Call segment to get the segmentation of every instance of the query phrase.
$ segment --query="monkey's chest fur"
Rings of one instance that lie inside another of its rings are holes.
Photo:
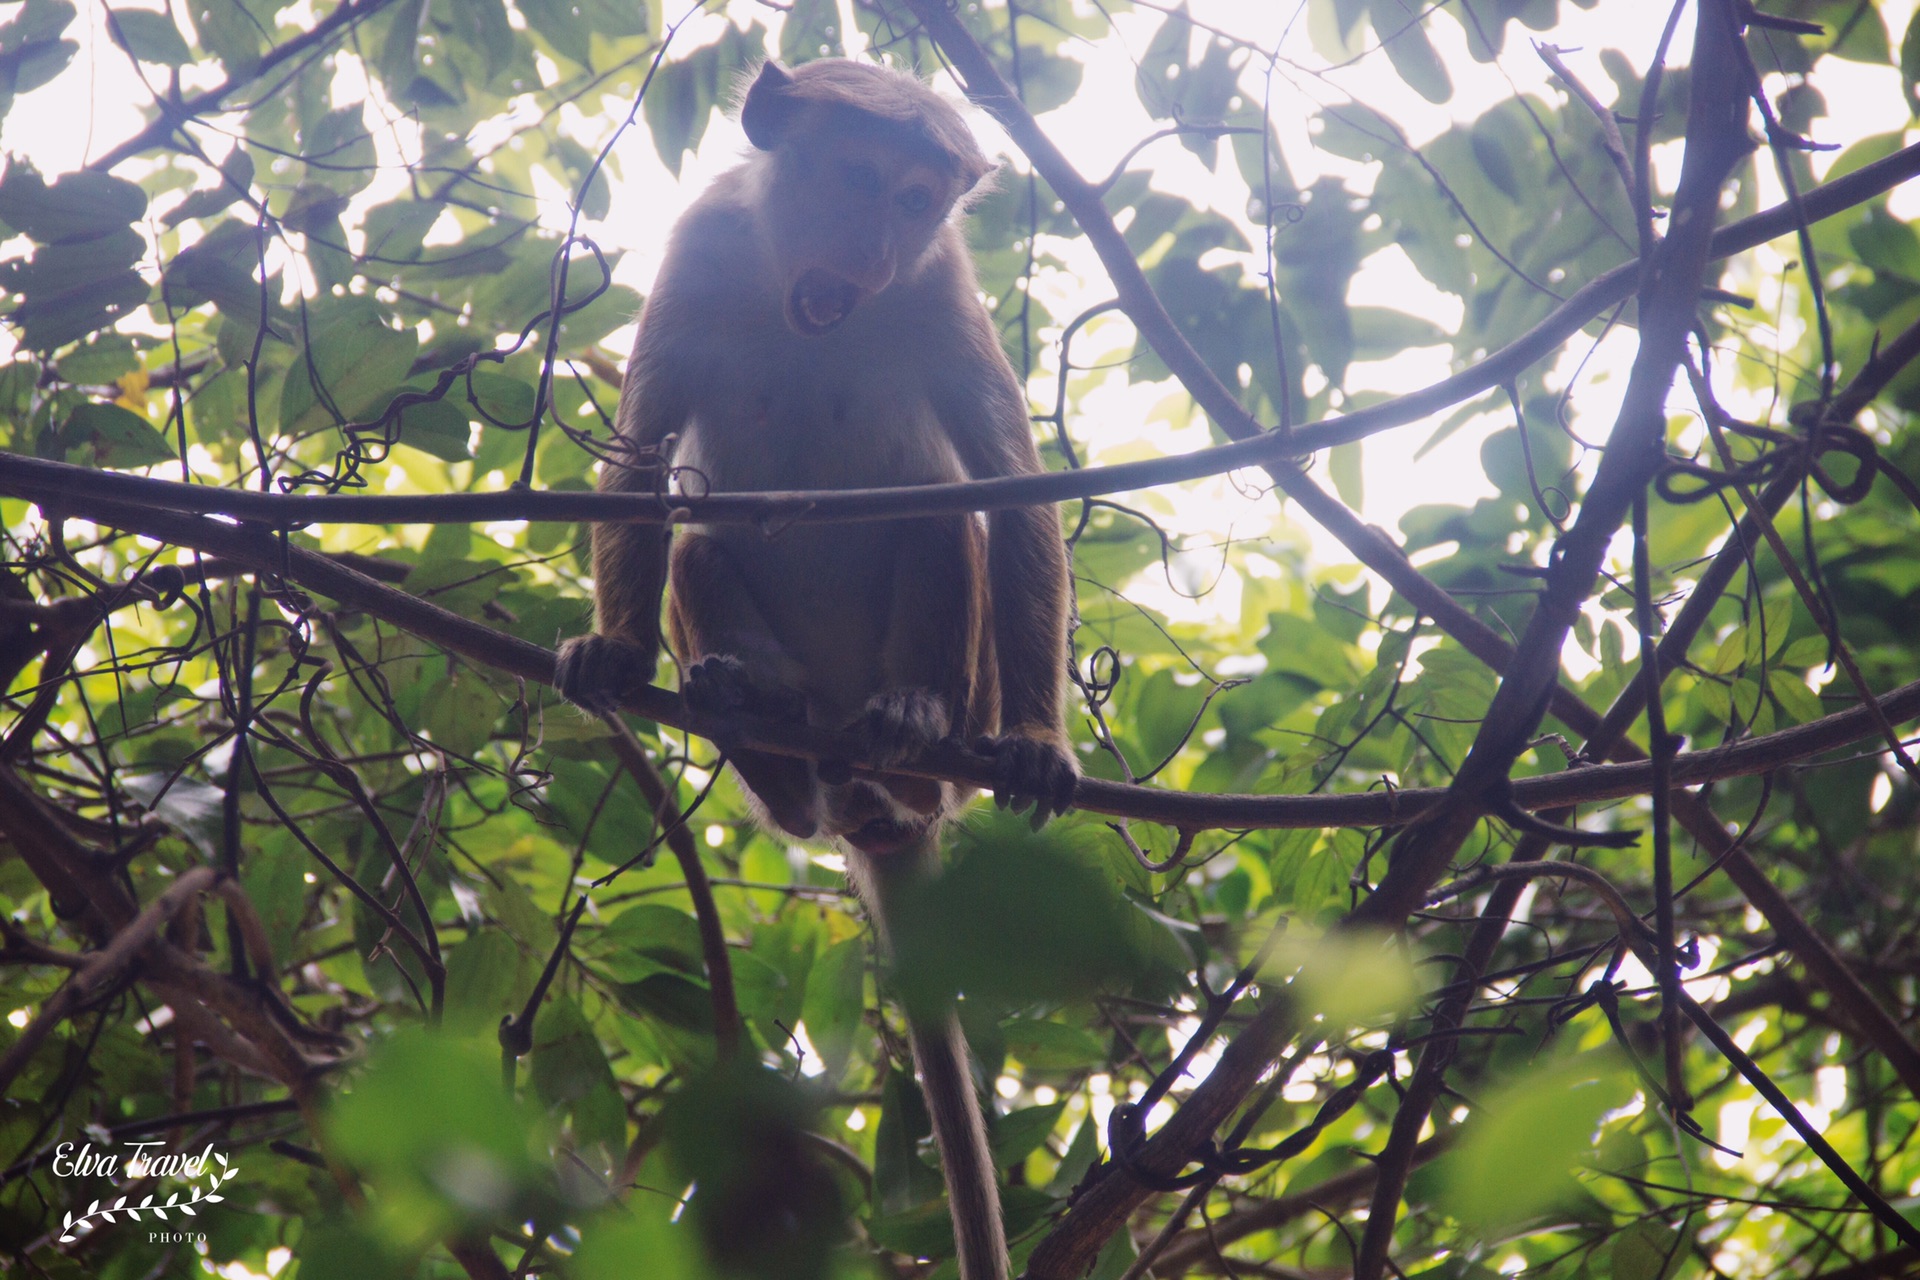
[[[904,353],[911,336],[887,333],[885,309],[823,339],[801,339],[771,328],[735,347],[733,365],[694,406],[674,459],[681,491],[725,492],[886,487],[964,480],[967,472],[933,409],[915,359]],[[693,526],[689,531],[724,546],[753,604],[798,670],[816,723],[846,723],[887,683],[885,653],[902,588],[937,603],[942,592],[967,592],[964,576],[947,583],[919,580],[937,569],[941,556],[928,548],[956,541],[969,516],[943,517],[766,529],[737,525]]]

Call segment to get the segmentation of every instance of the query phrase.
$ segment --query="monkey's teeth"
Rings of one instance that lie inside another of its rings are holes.
[[[834,328],[852,312],[859,298],[857,287],[828,271],[815,269],[807,272],[795,285],[789,299],[789,313],[795,327],[804,333],[820,335]]]

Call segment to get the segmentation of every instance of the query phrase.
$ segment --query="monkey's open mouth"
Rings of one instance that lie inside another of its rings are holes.
[[[888,818],[875,818],[843,837],[854,847],[869,856],[885,857],[906,849],[924,836],[927,824],[923,822],[902,822]]]
[[[823,335],[839,325],[852,311],[860,298],[860,290],[857,285],[827,270],[815,267],[803,274],[793,287],[788,300],[787,314],[790,325],[798,332],[807,336]]]

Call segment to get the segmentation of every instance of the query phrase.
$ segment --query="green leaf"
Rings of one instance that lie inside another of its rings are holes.
[[[946,1202],[944,1198],[916,1205],[898,1212],[876,1216],[867,1223],[868,1234],[881,1247],[910,1256],[940,1258],[952,1256],[955,1248],[950,1213]]]
[[[1731,689],[1726,682],[1710,679],[1701,679],[1691,691],[1690,700],[1701,708],[1713,722],[1722,724],[1731,722],[1733,718],[1733,705]]]
[[[1878,7],[1853,0],[1825,0],[1812,7],[1812,12],[1794,14],[1820,21],[1829,31],[1829,42],[1823,51],[1828,55],[1877,68],[1885,68],[1891,60],[1891,47],[1885,20]]]
[[[1258,642],[1259,649],[1267,657],[1270,671],[1303,677],[1319,687],[1335,687],[1355,676],[1357,669],[1346,645],[1307,619],[1288,613],[1274,613],[1267,618],[1268,629]]]
[[[642,904],[627,909],[604,928],[595,944],[596,952],[612,957],[624,953],[646,958],[690,976],[704,977],[705,969],[703,947],[698,924],[692,915],[679,909],[659,904]]]
[[[1916,12],[1910,19],[1901,43],[1899,65],[1904,90],[1910,112],[1916,116],[1920,116],[1920,12]]]
[[[164,226],[173,227],[186,220],[211,216],[230,206],[249,192],[254,172],[254,162],[244,146],[236,146],[220,166],[221,180],[212,188],[192,193],[162,218]]]
[[[279,0],[196,0],[194,11],[195,26],[203,47],[214,54],[231,74],[242,75],[256,64],[270,41],[274,28],[273,16],[279,7]]]
[[[526,994],[521,985],[524,958],[508,934],[494,929],[478,929],[446,953],[446,981],[443,1026],[451,1034],[472,1034],[494,1028],[503,1017],[516,1015]]]
[[[1329,474],[1342,501],[1356,510],[1364,506],[1364,473],[1360,441],[1341,443],[1329,450]]]
[[[802,1011],[808,1037],[821,1057],[827,1081],[837,1082],[844,1076],[864,1012],[864,987],[867,941],[862,937],[852,937],[830,946],[815,960],[808,975]]]
[[[69,244],[94,240],[117,233],[132,234],[128,229],[146,210],[147,196],[137,185],[107,174],[85,171],[67,174],[49,185],[26,163],[14,162],[0,180],[0,221],[42,244]]]
[[[242,359],[250,355],[264,303],[270,332],[275,337],[289,337],[291,332],[278,324],[284,313],[277,303],[277,277],[270,278],[264,287],[255,277],[259,267],[260,246],[254,228],[230,217],[217,223],[201,240],[176,255],[165,267],[162,283],[162,295],[175,310],[185,310],[213,301],[222,316],[222,333],[233,330],[242,347]]]
[[[141,774],[124,779],[126,790],[175,831],[189,840],[209,859],[213,858],[219,846],[223,825],[224,791],[190,777],[175,777],[170,774]]]
[[[1087,1280],[1121,1280],[1139,1258],[1138,1248],[1130,1232],[1122,1230],[1113,1232],[1102,1248],[1089,1275]]]
[[[1103,1042],[1085,1030],[1057,1022],[1026,1018],[1013,1018],[1002,1023],[1001,1032],[1008,1054],[1031,1071],[1072,1071],[1103,1060],[1105,1053]]]
[[[1805,723],[1818,719],[1825,713],[1819,697],[1797,673],[1775,670],[1768,673],[1768,688],[1793,723]]]
[[[1777,595],[1764,604],[1758,627],[1750,623],[1747,628],[1747,662],[1757,664],[1766,656],[1777,655],[1787,642],[1795,602],[1791,596]]]
[[[1322,110],[1314,119],[1319,126],[1317,141],[1320,147],[1347,159],[1369,163],[1395,150],[1394,140],[1399,136],[1399,130],[1387,117],[1358,101]]]
[[[375,145],[367,126],[363,104],[356,103],[327,112],[310,127],[302,130],[302,158],[306,161],[304,183],[325,188],[339,195],[350,195],[365,188],[374,176],[376,161]],[[291,211],[283,219],[291,219]]]
[[[479,752],[489,740],[503,708],[484,678],[474,671],[450,663],[450,669],[435,690],[435,696],[424,701],[414,722],[437,745],[456,758],[470,758]],[[490,583],[480,586],[490,596],[495,587]],[[439,601],[446,608],[449,603],[443,595]],[[472,574],[472,566],[466,566],[467,576]]]
[[[62,430],[62,440],[69,446],[87,448],[95,465],[116,468],[135,468],[173,461],[177,457],[173,445],[143,418],[118,405],[86,401],[74,409]]]
[[[697,1239],[689,1224],[670,1222],[660,1206],[643,1203],[631,1208],[623,1204],[599,1216],[594,1223],[582,1231],[581,1244],[569,1260],[568,1275],[576,1280],[633,1280],[636,1259],[644,1259],[647,1280],[712,1280],[713,1272],[701,1260]],[[677,1214],[680,1205],[674,1200],[665,1207]],[[307,1267],[303,1249],[302,1271]]]
[[[568,313],[561,322],[563,350],[578,351],[600,341],[617,328],[632,323],[640,312],[641,298],[635,291],[625,286],[616,284],[608,287],[605,291],[578,310]],[[521,419],[506,419],[510,421],[523,420],[531,411],[531,395]],[[579,274],[593,274],[590,265],[585,273],[576,273],[573,279],[578,279]],[[570,286],[570,292],[578,296],[579,291]]]
[[[1743,624],[1728,635],[1717,647],[1712,657],[1701,664],[1701,670],[1712,675],[1726,675],[1738,670],[1748,659],[1748,627]]]
[[[110,31],[116,42],[136,58],[142,61],[177,67],[193,61],[193,54],[171,18],[165,13],[129,8],[110,9]]]
[[[99,334],[84,346],[69,351],[60,358],[57,365],[58,376],[71,384],[98,386],[111,384],[124,375],[140,368],[139,357],[130,336],[110,332]]]
[[[310,330],[304,354],[296,356],[283,386],[278,418],[279,430],[295,435],[323,428],[335,420],[326,406],[330,401],[333,411],[348,421],[369,419],[399,390],[419,342],[413,330],[394,331],[386,322],[381,310],[370,300],[354,298],[331,309]],[[324,401],[316,386],[325,390]]]
[[[459,407],[442,398],[408,406],[402,410],[399,421],[399,442],[449,462],[465,461],[472,457],[470,445],[471,429],[467,416]]]
[[[1395,70],[1406,83],[1431,103],[1443,104],[1452,97],[1452,84],[1447,70],[1418,21],[1409,21],[1404,26],[1378,30],[1384,15],[1376,10],[1372,16],[1384,50]]]
[[[128,227],[88,242],[45,245],[36,250],[31,259],[0,262],[0,286],[23,297],[12,318],[20,327],[27,348],[47,353],[105,327],[146,300],[150,290],[148,284],[132,266],[145,254],[145,242]]]
[[[931,1136],[931,1122],[918,1086],[907,1072],[889,1072],[882,1087],[880,1115],[874,1142],[874,1198],[882,1214],[896,1214],[938,1193],[941,1185],[937,1173],[919,1157],[920,1142]]]
[[[753,952],[735,949],[730,958],[736,1001],[740,1011],[760,1032],[763,1040],[775,1048],[788,1045],[788,1033],[780,1026],[792,1017],[786,1007],[789,989],[787,976],[782,970]]]
[[[1041,1146],[1052,1132],[1067,1103],[1064,1098],[1051,1104],[1020,1109],[999,1117],[995,1120],[990,1134],[994,1165],[1003,1169],[1016,1165]]]
[[[301,931],[307,915],[309,887],[305,878],[313,864],[304,850],[289,846],[254,849],[247,857],[241,884],[261,921],[277,964],[284,966],[295,958],[308,936]]]
[[[716,77],[709,72],[716,56],[711,45],[683,59],[667,62],[659,68],[642,104],[652,140],[662,161],[677,178],[685,154],[698,144],[716,102]]]
[[[1633,1092],[1633,1081],[1606,1052],[1587,1052],[1525,1072],[1500,1089],[1489,1092],[1462,1135],[1458,1148],[1442,1158],[1445,1205],[1451,1212],[1485,1232],[1515,1224],[1574,1198],[1579,1192],[1571,1170],[1591,1152],[1601,1115],[1623,1104]]]
[[[895,909],[896,974],[903,1001],[910,1010],[934,1007],[961,990],[973,997],[1017,1003],[1090,994],[1100,989],[1124,989],[1148,970],[1150,959],[1129,929],[1130,906],[1078,845],[1077,829],[1057,822],[1039,834],[1014,815],[998,815],[971,825],[952,865],[942,875],[901,890]]]
[[[1150,117],[1156,119],[1172,119],[1179,102],[1177,87],[1178,78],[1189,66],[1188,52],[1194,30],[1184,0],[1177,10],[1167,14],[1138,63],[1135,80],[1136,95]]]
[[[444,206],[431,201],[407,199],[376,206],[366,211],[361,227],[365,240],[365,254],[369,260],[393,264],[414,262],[420,259],[424,237],[443,213]]]
[[[74,6],[65,0],[26,0],[11,20],[0,27],[0,96],[0,114],[10,105],[10,95],[25,93],[49,82],[68,66],[79,47],[76,41],[60,38],[77,14]]]
[[[1802,669],[1826,665],[1829,657],[1829,642],[1825,636],[1816,634],[1802,637],[1789,644],[1776,660],[1782,665],[1791,668]]]
[[[548,802],[572,838],[583,839],[589,855],[615,866],[639,853],[653,836],[654,825],[651,813],[633,786],[597,762],[574,759],[552,761],[553,779],[548,789]]]
[[[712,1257],[725,1259],[727,1266],[716,1274],[826,1280],[828,1255],[846,1231],[839,1185],[806,1135],[814,1119],[811,1104],[797,1085],[744,1055],[707,1073],[700,1073],[668,1098],[661,1117],[668,1155],[680,1184],[695,1187],[686,1209]]]
[[[1090,1113],[1078,1126],[1047,1189],[1058,1195],[1069,1194],[1099,1157],[1096,1133],[1098,1127]]]
[[[546,40],[553,50],[584,68],[591,69],[591,27],[582,21],[578,9],[566,0],[519,0],[518,8],[530,28]]]
[[[1432,321],[1390,308],[1355,305],[1349,312],[1353,335],[1354,356],[1358,359],[1381,359],[1411,348],[1445,346],[1451,341],[1451,335]]]
[[[1660,1222],[1642,1220],[1627,1227],[1614,1236],[1610,1246],[1612,1280],[1665,1280],[1675,1272],[1680,1262],[1688,1253],[1685,1240],[1680,1233]]]
[[[303,1233],[300,1245],[299,1275],[305,1280],[405,1280],[412,1272],[397,1256],[382,1235],[360,1223],[326,1223],[315,1221]]]
[[[76,16],[76,8],[66,0],[26,0],[7,23],[0,26],[0,52],[12,53],[52,39],[64,32]]]
[[[588,219],[604,220],[610,211],[611,195],[608,173],[611,157],[604,163],[597,163],[598,155],[563,135],[553,139],[550,144],[562,166],[562,177],[570,186],[581,213]]]
[[[525,382],[507,375],[475,369],[468,377],[467,402],[482,414],[487,425],[492,427],[525,428],[532,418],[537,398],[537,390]]]
[[[780,61],[791,66],[820,57],[840,56],[844,53],[839,23],[838,7],[833,0],[795,0],[782,25],[781,34]]]
[[[531,1079],[540,1097],[551,1106],[574,1102],[601,1085],[611,1085],[612,1075],[598,1038],[574,1001],[565,996],[550,996],[536,1019],[531,1064]]]
[[[711,998],[707,986],[667,972],[657,972],[636,982],[622,983],[615,991],[622,1006],[638,1015],[659,1021],[664,1027],[677,1031],[695,1033],[704,1040],[712,1034],[714,1025]]]
[[[369,1066],[329,1111],[329,1131],[341,1157],[381,1178],[412,1187],[434,1204],[456,1214],[497,1212],[499,1199],[535,1177],[531,1116],[502,1090],[497,1048],[404,1028],[375,1049]],[[464,1165],[472,1172],[465,1179],[445,1179],[444,1171]]]

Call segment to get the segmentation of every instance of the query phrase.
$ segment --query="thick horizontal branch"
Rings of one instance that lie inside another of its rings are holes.
[[[827,491],[714,494],[701,497],[515,490],[480,493],[421,495],[276,494],[202,486],[102,471],[0,452],[0,492],[37,502],[103,497],[163,510],[227,516],[289,529],[309,524],[424,524],[498,521],[636,523],[832,523],[993,510],[1133,491],[1280,461],[1405,425],[1511,380],[1632,291],[1639,264],[1630,262],[1605,273],[1574,294],[1526,334],[1467,369],[1412,393],[1295,431],[1290,439],[1272,433],[1174,456],[1061,472],[935,485]],[[1809,220],[1831,217],[1920,174],[1919,143],[1807,193],[1802,202]],[[1783,204],[1717,231],[1710,250],[1716,259],[1749,249],[1793,230],[1793,211]]]
[[[85,516],[100,523],[220,556],[261,573],[276,574],[366,612],[470,660],[531,681],[552,684],[553,652],[448,611],[318,553],[286,544],[269,530],[172,513],[92,503]],[[1450,793],[1443,788],[1414,788],[1339,795],[1194,794],[1083,777],[1076,788],[1074,806],[1088,811],[1154,822],[1185,830],[1401,826],[1417,820]],[[1670,770],[1674,786],[1691,786],[1770,770],[1847,745],[1876,732],[1869,709],[1856,706],[1798,727],[1722,748],[1675,756]],[[627,697],[627,711],[709,738],[783,755],[858,761],[860,746],[853,736],[810,726],[719,718],[693,713],[676,693],[649,685]],[[1646,794],[1653,777],[1650,763],[1639,762],[1581,767],[1512,782],[1511,800],[1527,810],[1540,810]],[[891,772],[991,786],[991,760],[954,743],[889,768]],[[1920,716],[1920,680],[1893,690],[1880,699],[1881,710],[1895,722]]]

